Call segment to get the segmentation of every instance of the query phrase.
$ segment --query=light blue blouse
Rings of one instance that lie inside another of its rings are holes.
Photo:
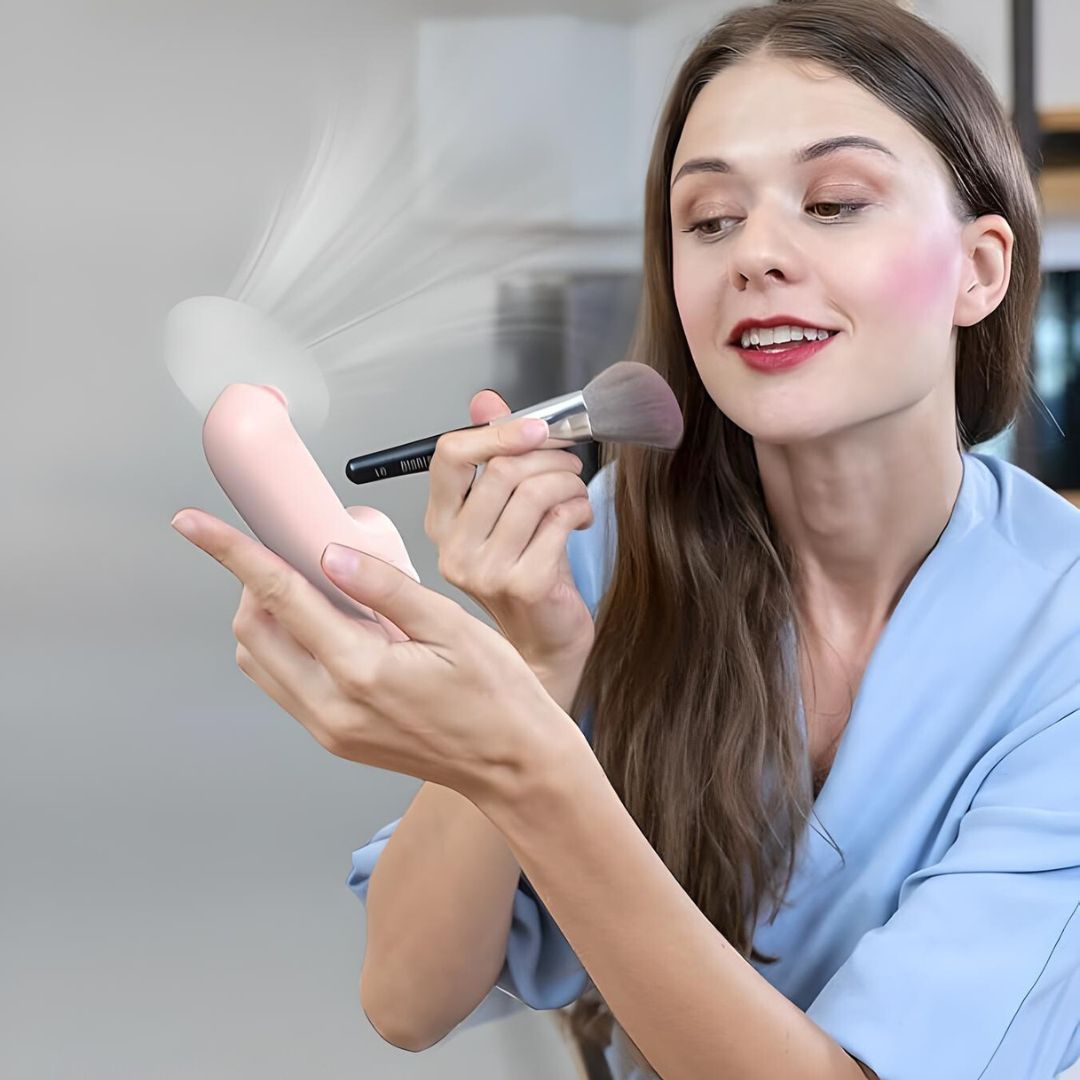
[[[962,485],[946,529],[906,589],[872,653],[780,914],[756,927],[755,946],[779,962],[755,965],[762,975],[883,1080],[1050,1080],[1080,1055],[1080,510],[1020,468],[992,455],[965,452]],[[526,1005],[538,1010],[564,1007],[583,993],[588,976],[523,874],[515,899],[505,965],[493,991],[458,1030]],[[609,578],[616,542],[609,465],[589,485],[595,523],[569,537],[568,552],[577,586],[594,614]],[[349,885],[363,901],[372,867],[396,825],[394,820],[354,853]],[[607,1055],[617,1080],[641,1080],[618,1039]]]

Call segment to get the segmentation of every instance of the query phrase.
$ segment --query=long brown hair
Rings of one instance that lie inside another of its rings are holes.
[[[988,79],[953,41],[912,13],[884,0],[797,0],[732,11],[700,40],[678,73],[659,122],[646,181],[643,294],[630,357],[658,369],[672,387],[685,417],[685,438],[675,454],[631,446],[603,446],[601,463],[614,463],[614,507],[618,544],[610,583],[597,612],[596,637],[571,709],[575,718],[592,711],[594,751],[618,795],[667,868],[721,934],[746,957],[769,963],[751,943],[761,913],[776,914],[789,884],[813,803],[806,749],[797,721],[798,682],[784,645],[785,627],[802,628],[793,593],[795,561],[767,513],[751,436],[722,414],[700,381],[681,327],[673,290],[669,181],[676,147],[695,96],[717,72],[752,54],[820,63],[867,89],[933,144],[951,172],[959,221],[1000,213],[1015,232],[1010,285],[998,308],[974,326],[958,328],[955,382],[958,444],[966,451],[1004,431],[1031,397],[1029,353],[1039,286],[1039,210],[1032,177]],[[610,1041],[613,1016],[591,984],[566,1017],[571,1035],[587,1054]]]

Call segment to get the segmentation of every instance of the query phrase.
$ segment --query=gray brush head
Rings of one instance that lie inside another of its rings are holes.
[[[640,362],[620,360],[593,378],[582,391],[594,441],[641,444],[669,450],[678,447],[683,435],[683,418],[673,391],[661,375],[650,367]]]

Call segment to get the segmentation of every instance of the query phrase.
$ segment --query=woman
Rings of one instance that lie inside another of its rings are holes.
[[[403,627],[414,641],[359,657],[328,632],[315,590],[266,584],[271,566],[218,522],[206,546],[245,581],[240,666],[338,754],[429,779],[407,812],[355,853],[351,885],[369,909],[361,999],[372,1023],[392,1043],[417,1051],[516,998],[537,1009],[567,1006],[583,1049],[602,1049],[615,1077],[930,1080],[1050,1078],[1080,1056],[1080,783],[1080,513],[1030,475],[971,448],[1006,429],[1026,399],[1028,354],[1039,278],[1037,209],[1029,174],[989,84],[953,43],[913,15],[878,0],[818,0],[738,10],[707,34],[680,70],[660,123],[646,186],[645,291],[633,355],[667,377],[683,409],[687,433],[676,454],[622,446],[585,490],[571,454],[547,449],[520,424],[445,435],[432,463],[427,531],[440,550],[440,571],[494,615],[503,638],[370,559],[332,580]],[[322,673],[320,698],[297,675],[300,648]],[[507,411],[496,395],[473,399],[475,423]],[[440,662],[388,661],[430,647]]]

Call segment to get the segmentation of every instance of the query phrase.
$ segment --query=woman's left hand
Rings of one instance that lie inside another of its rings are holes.
[[[387,617],[409,636],[409,641],[391,642],[380,626],[345,615],[295,569],[265,546],[210,514],[189,507],[174,518],[173,527],[232,572],[245,588],[232,628],[238,641],[237,662],[242,671],[309,730],[319,743],[336,756],[424,779],[455,789],[475,801],[514,785],[565,725],[576,726],[547,693],[511,643],[448,598],[426,588],[385,561],[350,548],[330,544],[321,561],[328,578],[347,595]],[[353,560],[352,568],[331,566],[334,552]]]

